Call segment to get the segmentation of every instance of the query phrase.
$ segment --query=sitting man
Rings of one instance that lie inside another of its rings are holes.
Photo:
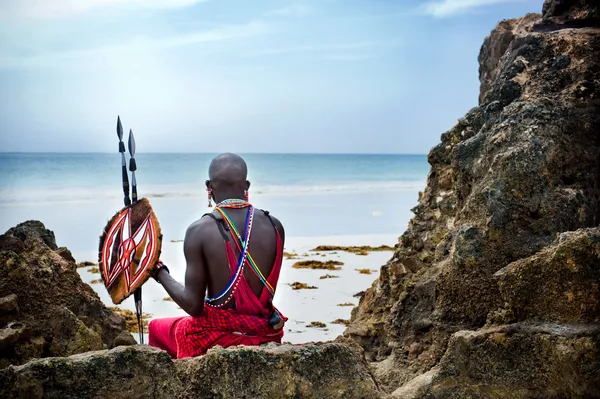
[[[280,343],[284,333],[283,326],[286,319],[272,304],[281,267],[284,241],[284,230],[280,222],[267,212],[255,209],[248,201],[247,165],[242,158],[233,154],[223,154],[212,160],[209,169],[209,179],[206,183],[210,208],[212,199],[217,203],[215,211],[192,223],[187,230],[183,246],[187,264],[184,286],[171,277],[167,268],[163,263],[152,275],[165,289],[174,301],[190,316],[152,320],[149,325],[149,344],[167,351],[174,359],[202,355],[212,346],[257,345],[271,341]]]

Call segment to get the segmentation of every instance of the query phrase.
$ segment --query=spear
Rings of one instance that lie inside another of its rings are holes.
[[[131,202],[129,195],[129,183],[128,178],[127,165],[125,157],[125,146],[122,140],[123,138],[123,130],[122,125],[120,120],[120,116],[118,116],[117,125],[117,133],[119,140],[119,152],[121,153],[122,169],[122,180],[124,196],[124,202],[125,206],[130,206]]]
[[[130,153],[129,169],[132,173],[132,199],[134,203],[138,200],[137,191],[137,183],[136,179],[135,174],[137,167],[135,159],[135,141],[133,133],[130,128],[129,134],[128,145],[129,155]],[[142,290],[140,286],[134,293],[134,297],[140,342],[142,344],[144,344],[143,334],[144,330],[143,328],[142,313]]]

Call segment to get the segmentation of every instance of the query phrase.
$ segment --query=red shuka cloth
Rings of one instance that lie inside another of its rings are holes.
[[[165,350],[174,358],[180,358],[197,356],[205,354],[208,349],[217,345],[224,347],[239,345],[258,345],[268,342],[275,342],[280,343],[284,333],[283,329],[275,330],[269,325],[268,320],[272,312],[271,295],[264,286],[258,299],[244,276],[245,270],[234,294],[235,302],[235,309],[224,309],[211,307],[205,304],[203,312],[199,317],[185,317],[158,319],[152,320],[148,326],[149,334],[149,345]],[[276,287],[281,268],[283,247],[279,233],[275,228],[277,236],[277,253],[275,262],[267,280],[272,287]],[[231,278],[233,278],[237,264],[236,255],[230,241],[225,242]],[[287,318],[282,315],[283,320],[287,322]]]

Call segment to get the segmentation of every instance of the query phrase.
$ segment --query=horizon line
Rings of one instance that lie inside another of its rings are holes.
[[[373,153],[343,152],[330,153],[324,152],[234,152],[235,154],[246,155],[393,155],[416,156],[420,156],[427,155],[427,153],[381,153],[371,152]],[[106,152],[92,151],[0,151],[0,154],[114,154],[118,154],[117,151]],[[151,151],[147,152],[136,152],[136,156],[142,154],[159,154],[174,155],[178,154],[201,155],[216,155],[224,153],[222,152],[166,152]]]

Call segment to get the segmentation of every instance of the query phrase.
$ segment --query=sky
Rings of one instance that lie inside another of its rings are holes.
[[[529,12],[541,12],[542,0],[206,0],[0,0],[0,152],[110,152],[116,149],[115,121],[120,114],[124,128],[134,130],[138,152],[336,153],[426,153],[477,101],[479,90],[477,54],[484,39],[501,19],[520,17]]]

